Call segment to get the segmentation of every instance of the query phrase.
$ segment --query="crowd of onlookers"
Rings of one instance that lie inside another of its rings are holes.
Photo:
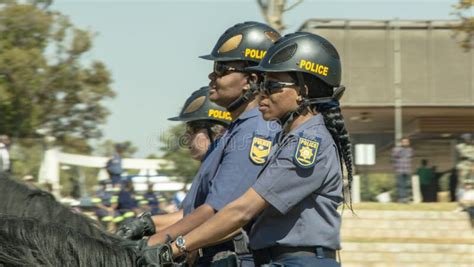
[[[111,228],[143,212],[149,212],[153,215],[162,214],[176,211],[181,203],[182,198],[176,196],[180,196],[177,192],[170,203],[164,196],[159,193],[154,191],[152,183],[148,184],[148,189],[144,192],[135,192],[132,180],[126,180],[118,186],[107,181],[101,181],[91,200],[92,204],[95,208],[95,215],[100,222],[107,227]]]
[[[396,179],[396,198],[398,202],[405,203],[410,202],[412,194],[411,190],[413,185],[411,184],[413,174],[417,175],[419,179],[419,184],[423,202],[438,202],[438,193],[440,190],[440,180],[443,175],[448,174],[449,184],[449,200],[454,201],[458,200],[461,194],[466,190],[465,186],[469,187],[474,181],[472,170],[466,174],[463,174],[463,177],[459,177],[459,168],[455,167],[444,171],[439,171],[435,165],[430,165],[428,159],[422,159],[420,166],[416,169],[415,174],[412,170],[412,161],[414,152],[410,145],[410,140],[407,138],[403,138],[400,143],[400,145],[393,148],[392,153],[392,161],[394,168]]]
[[[448,174],[449,199],[451,202],[458,201],[462,209],[468,212],[471,218],[471,222],[474,222],[474,166],[473,162],[474,155],[471,155],[474,147],[471,143],[469,136],[467,143],[458,144],[458,149],[460,153],[461,162],[452,168],[444,171],[439,171],[435,165],[429,165],[428,159],[422,159],[420,164],[415,173],[418,177],[422,199],[422,202],[437,202],[440,185],[440,180],[443,175]],[[410,140],[407,138],[403,138],[398,146],[394,147],[392,151],[392,164],[393,162],[396,178],[396,197],[398,202],[403,203],[407,203],[411,201],[412,191],[411,193],[412,183],[412,166],[413,150],[410,145]]]

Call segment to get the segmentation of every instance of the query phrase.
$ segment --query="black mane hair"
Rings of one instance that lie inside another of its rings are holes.
[[[122,239],[103,230],[97,222],[81,214],[72,212],[69,208],[57,202],[53,196],[47,192],[40,190],[30,188],[24,184],[8,176],[4,173],[0,173],[0,214],[22,217],[34,218],[43,223],[52,222],[69,226],[87,235],[111,243],[117,243],[122,241]]]
[[[21,218],[13,216],[0,215],[0,266],[112,266],[136,266],[136,254],[133,248],[110,243],[92,237],[71,227],[66,226],[58,223],[44,223],[32,218]]]

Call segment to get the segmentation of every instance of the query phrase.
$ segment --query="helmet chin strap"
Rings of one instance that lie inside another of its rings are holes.
[[[318,106],[318,112],[321,112],[335,106],[340,106],[338,101],[342,96],[345,90],[345,86],[334,87],[332,96],[328,97],[312,98],[308,98],[307,95],[303,76],[301,72],[296,72],[297,81],[300,89],[300,94],[302,98],[301,102],[296,110],[286,113],[279,121],[282,129],[286,129],[294,120],[312,105],[317,104],[321,104],[322,110]]]
[[[234,111],[244,104],[249,102],[252,98],[254,94],[257,90],[258,88],[258,84],[252,81],[249,81],[250,88],[243,94],[231,103],[227,108],[228,111],[230,112]]]
[[[206,130],[210,141],[210,145],[211,144],[214,142],[213,133],[210,126],[206,126]]]

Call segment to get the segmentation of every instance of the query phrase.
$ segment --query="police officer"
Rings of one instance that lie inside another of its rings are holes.
[[[108,183],[105,181],[100,181],[100,188],[95,192],[95,196],[92,201],[96,208],[95,212],[97,217],[101,223],[104,227],[109,228],[110,224],[118,214],[116,211],[118,196],[114,196],[111,192],[108,192],[106,188]]]
[[[185,217],[177,223],[163,230],[149,239],[149,244],[163,243],[169,239],[173,239],[188,232],[202,224],[210,217],[229,203],[242,195],[254,182],[269,154],[275,134],[280,128],[276,123],[265,122],[258,110],[258,100],[257,91],[260,80],[256,73],[247,71],[246,67],[257,65],[267,50],[280,36],[276,31],[267,25],[256,22],[244,22],[230,28],[220,37],[211,53],[201,57],[215,62],[213,72],[209,74],[210,99],[231,112],[233,122],[225,133],[216,143],[213,149],[208,155],[208,160],[204,161],[183,206]],[[202,250],[202,256],[198,260],[198,266],[209,266],[217,254],[232,251],[238,254],[242,266],[253,266],[253,260],[245,244],[245,239],[242,235],[238,234],[235,240],[221,242],[217,245],[207,247]]]
[[[146,201],[146,205],[152,215],[157,215],[162,213],[162,212],[159,207],[159,196],[154,192],[152,183],[149,183],[147,189],[147,190],[143,195],[144,200],[142,201]]]
[[[343,191],[343,178],[341,162],[345,163],[348,173],[349,185],[352,179],[352,163],[350,141],[341,115],[338,101],[344,89],[340,86],[341,74],[341,64],[337,51],[330,42],[320,36],[309,33],[295,33],[284,36],[271,47],[260,64],[252,69],[265,72],[265,79],[261,91],[260,110],[266,120],[279,120],[283,129],[277,136],[277,140],[267,161],[254,184],[239,198],[221,210],[204,224],[186,235],[178,237],[172,245],[174,255],[179,255],[213,243],[253,219],[256,219],[249,234],[256,265],[279,266],[338,266],[335,257],[335,251],[340,249],[340,226],[341,218],[336,209],[344,202]]]
[[[122,154],[124,150],[124,146],[121,144],[116,144],[115,147],[115,151],[111,159],[108,160],[106,164],[106,170],[109,175],[112,184],[114,188],[119,188],[119,187],[121,183],[121,175],[123,171],[122,166]]]
[[[196,160],[201,161],[203,166],[207,164],[206,159],[209,152],[213,150],[213,145],[218,138],[222,135],[232,121],[230,113],[223,108],[214,103],[209,100],[209,87],[205,86],[193,92],[189,98],[187,99],[178,116],[168,119],[172,121],[180,121],[186,123],[186,129],[185,142],[190,151],[191,157]],[[138,239],[155,233],[155,231],[159,231],[175,223],[184,217],[182,207],[179,211],[167,214],[162,214],[151,218],[149,214],[143,214],[130,223],[122,225],[116,234],[129,239]],[[191,189],[184,201],[183,206],[190,211],[192,204],[192,199],[191,195],[194,195],[197,189],[195,184]]]
[[[134,217],[138,207],[138,201],[141,199],[137,199],[135,193],[133,183],[130,179],[123,184],[123,185],[118,195],[118,198],[117,209],[123,218],[123,219],[127,221],[132,219]]]
[[[209,96],[209,86],[205,86],[192,93],[192,94],[186,101],[179,115],[168,119],[172,121],[180,121],[186,123],[186,142],[192,158],[202,162],[208,151],[209,146],[218,138],[222,135],[232,121],[231,114],[223,108],[210,101]]]

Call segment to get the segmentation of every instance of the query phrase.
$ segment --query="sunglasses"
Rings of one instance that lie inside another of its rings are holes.
[[[214,63],[213,72],[219,77],[221,77],[229,74],[233,72],[247,72],[242,68],[237,68],[226,65],[220,62],[216,62]]]
[[[280,90],[285,87],[298,85],[296,83],[290,82],[283,82],[277,81],[265,80],[260,84],[259,91],[259,92],[264,94],[266,95],[270,95]]]

